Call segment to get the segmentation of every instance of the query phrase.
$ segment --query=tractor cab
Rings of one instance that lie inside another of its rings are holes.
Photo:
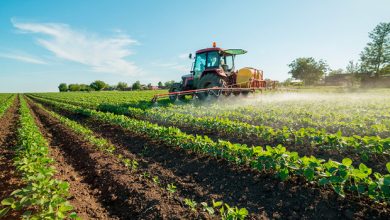
[[[235,68],[234,60],[236,55],[245,54],[247,51],[240,49],[230,49],[226,50],[216,47],[214,43],[212,48],[208,48],[196,51],[196,54],[191,73],[192,73],[194,82],[193,85],[198,85],[201,78],[205,75],[211,73],[216,74],[220,76],[225,78],[229,76],[234,72]],[[190,54],[190,58],[192,57]]]

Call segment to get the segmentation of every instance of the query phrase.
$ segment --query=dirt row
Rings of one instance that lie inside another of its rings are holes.
[[[230,165],[226,161],[198,155],[178,148],[167,146],[143,136],[139,136],[113,125],[105,124],[83,116],[64,111],[57,112],[82,124],[93,130],[96,134],[109,140],[118,147],[120,153],[141,162],[139,171],[159,176],[162,182],[173,183],[178,186],[178,198],[192,198],[199,202],[204,201],[209,201],[213,199],[222,200],[229,204],[247,208],[251,214],[251,218],[255,219],[268,218],[286,218],[290,219],[307,218],[318,218],[322,219],[337,218],[383,218],[389,218],[389,209],[366,199],[359,200],[355,197],[342,198],[335,194],[332,190],[318,187],[308,183],[301,179],[294,178],[286,182],[280,182],[270,174],[259,173],[249,169]],[[33,107],[34,111],[39,112],[37,108]],[[69,140],[76,138],[72,136]],[[37,115],[44,115],[42,112]],[[126,177],[132,180],[130,176]]]
[[[17,130],[19,118],[19,101],[16,97],[14,102],[12,105],[0,119],[0,179],[0,201],[6,198],[15,190],[24,186],[13,164],[13,158],[15,154],[14,149],[17,145]],[[13,212],[6,218],[11,219],[20,219],[21,212]]]

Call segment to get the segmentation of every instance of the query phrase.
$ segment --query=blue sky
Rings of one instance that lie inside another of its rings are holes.
[[[174,0],[158,1],[121,1],[117,0],[49,1],[40,0],[34,1],[2,0],[0,4],[0,92],[35,92],[56,91],[59,83],[89,83],[98,78],[112,84],[122,81],[130,84],[137,80],[142,82],[155,84],[159,81],[178,80],[190,70],[191,62],[188,58],[188,53],[203,48],[210,47],[214,40],[221,48],[240,48],[248,50],[247,54],[237,57],[237,67],[250,66],[264,70],[266,77],[277,80],[283,80],[289,77],[287,66],[294,58],[308,56],[326,60],[332,69],[345,68],[349,60],[358,60],[360,52],[368,41],[368,33],[380,22],[390,22],[390,1],[331,0],[327,1],[255,1],[210,0],[184,1]]]

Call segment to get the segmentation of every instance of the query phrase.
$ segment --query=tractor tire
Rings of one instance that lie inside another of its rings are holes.
[[[245,97],[247,97],[249,93],[249,91],[243,91],[241,92],[233,92],[234,96],[239,96],[240,94]]]
[[[198,85],[198,89],[212,88],[215,87],[225,87],[226,85],[226,81],[221,77],[215,74],[207,74],[201,78]],[[200,92],[202,93],[198,93],[197,95],[200,100],[204,100],[209,96],[217,98],[217,96],[213,95],[209,95],[209,93],[207,92]]]
[[[241,94],[245,97],[247,97],[248,96],[250,92],[248,91],[243,91]]]
[[[180,83],[177,83],[173,84],[169,90],[169,93],[174,92],[178,92],[182,91],[181,89],[181,85]],[[169,98],[171,102],[175,102],[177,98],[178,99],[182,101],[185,99],[185,96],[181,95],[170,95]]]

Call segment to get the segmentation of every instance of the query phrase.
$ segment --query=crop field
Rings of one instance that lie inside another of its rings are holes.
[[[216,101],[189,100],[172,103],[167,99],[163,99],[154,104],[150,102],[152,96],[165,91],[111,92],[79,92],[12,94],[0,94],[0,183],[0,218],[13,219],[204,219],[390,219],[390,89],[381,89],[347,92],[340,90],[302,89],[288,92],[267,92],[243,97],[221,98]]]

